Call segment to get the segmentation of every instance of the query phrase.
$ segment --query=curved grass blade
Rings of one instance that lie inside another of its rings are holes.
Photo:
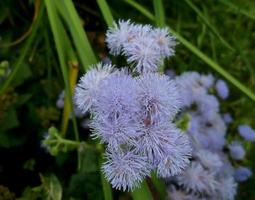
[[[97,3],[105,20],[107,25],[108,25],[108,27],[112,26],[113,24],[113,22],[114,20],[109,7],[106,1],[107,0],[97,0]]]
[[[132,0],[125,0],[123,1],[135,8],[139,11],[145,16],[151,20],[154,21],[155,19],[155,17],[146,9],[138,3],[136,1]]]
[[[197,8],[195,4],[193,4],[191,0],[185,0],[185,2],[189,5],[191,9],[193,9],[200,18],[208,27],[219,39],[225,46],[233,51],[234,51],[234,48],[232,47],[231,46],[220,34],[217,29],[213,26],[205,15]]]

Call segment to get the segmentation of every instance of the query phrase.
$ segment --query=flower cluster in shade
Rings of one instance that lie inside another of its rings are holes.
[[[83,113],[89,111],[92,116],[90,127],[92,131],[92,137],[97,138],[106,145],[105,162],[102,167],[103,172],[108,180],[114,188],[125,191],[130,191],[139,186],[145,177],[149,176],[153,170],[160,177],[166,177],[178,175],[188,166],[192,152],[191,144],[187,135],[177,128],[173,121],[181,105],[180,93],[174,80],[163,74],[157,73],[158,68],[163,58],[168,57],[174,53],[173,47],[175,43],[174,37],[170,36],[167,29],[154,29],[150,26],[133,24],[128,21],[120,21],[107,32],[106,41],[111,53],[115,55],[122,54],[126,56],[128,63],[132,63],[136,72],[134,76],[128,68],[122,68],[109,64],[104,64],[100,63],[90,68],[85,75],[82,76],[76,88],[74,99],[77,106]]]
[[[190,166],[182,174],[166,179],[168,183],[168,198],[172,200],[185,199],[195,199],[199,200],[206,199],[212,200],[216,199],[227,200],[233,200],[237,192],[238,182],[244,182],[253,175],[249,168],[242,166],[243,160],[245,156],[245,149],[241,140],[235,140],[230,142],[226,139],[228,136],[227,132],[229,124],[234,120],[229,113],[220,114],[220,100],[226,99],[230,93],[227,84],[222,80],[216,80],[211,74],[207,75],[200,74],[197,72],[186,72],[178,76],[174,77],[181,93],[182,101],[182,112],[179,116],[180,119],[185,116],[189,118],[186,132],[192,142],[193,150],[192,160]],[[253,141],[254,130],[247,125],[240,125],[238,128],[239,134],[245,139],[249,141]],[[236,169],[232,164],[237,159],[239,165]]]

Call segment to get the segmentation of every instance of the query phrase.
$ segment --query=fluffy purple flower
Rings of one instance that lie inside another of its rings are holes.
[[[83,113],[91,109],[95,101],[95,97],[97,93],[97,91],[100,85],[101,81],[111,74],[114,70],[114,66],[110,65],[103,65],[100,63],[96,65],[91,67],[91,68],[86,74],[82,76],[79,82],[76,87],[74,97],[74,101],[80,111]]]
[[[226,82],[223,80],[219,79],[218,81],[217,79],[216,85],[215,85],[217,93],[220,98],[224,99],[228,98],[229,94],[229,89]]]
[[[136,26],[131,23],[130,20],[126,21],[121,20],[117,22],[119,23],[114,23],[114,26],[107,31],[106,36],[106,42],[111,54],[115,55],[119,55],[121,52],[124,44],[129,42],[136,36],[137,30]]]
[[[148,116],[152,121],[158,117],[162,116],[166,120],[172,119],[179,110],[180,106],[180,101],[179,92],[176,86],[174,81],[171,81],[166,75],[162,75],[150,73],[148,74],[144,74],[137,78],[138,88],[137,97],[142,109],[142,113]]]
[[[215,171],[219,169],[223,164],[223,163],[220,158],[218,154],[208,151],[210,150],[201,149],[196,152],[195,153],[195,158],[197,158],[200,162],[202,166],[206,169],[210,170],[211,171]]]
[[[239,182],[243,182],[245,181],[252,176],[252,172],[249,168],[241,166],[242,167],[237,168],[235,171],[235,172],[234,176],[236,181]]]
[[[178,184],[182,186],[187,192],[191,192],[203,194],[211,195],[216,191],[217,185],[217,181],[216,181],[213,173],[209,171],[204,169],[200,164],[196,162],[192,162],[190,167],[186,170],[180,175],[175,178],[178,180]]]
[[[228,176],[226,177],[222,177],[219,182],[217,190],[217,195],[215,199],[230,200],[234,200],[237,192],[237,184],[232,176]]]
[[[157,45],[160,52],[161,56],[166,57],[168,57],[174,55],[175,52],[174,48],[176,45],[176,39],[174,36],[170,36],[168,28],[157,28],[152,31],[152,36],[151,36],[154,40]]]
[[[106,153],[106,157],[107,161],[103,164],[102,169],[107,179],[112,185],[115,188],[119,190],[128,191],[132,190],[137,187],[139,186],[139,185],[146,176],[149,175],[150,171],[151,170],[149,166],[150,166],[147,162],[147,158],[141,155],[137,155],[134,151],[129,150],[125,151],[120,149],[119,150],[113,149],[108,149]]]
[[[245,155],[245,151],[243,147],[240,142],[236,141],[234,141],[228,146],[229,148],[231,157],[236,160],[241,160],[243,159]]]
[[[93,136],[101,139],[105,143],[115,146],[128,142],[130,138],[138,136],[137,129],[137,124],[134,118],[135,114],[137,113],[139,108],[136,102],[137,96],[136,89],[137,91],[137,85],[134,79],[130,76],[122,74],[113,74],[106,78],[102,81],[98,90],[99,91],[96,97],[96,102],[95,100],[93,111],[95,115],[94,119],[91,124],[93,131]]]
[[[253,130],[250,126],[243,124],[244,125],[239,125],[238,127],[238,131],[239,133],[245,140],[250,141],[255,141],[255,130]]]
[[[127,62],[130,63],[135,63],[135,69],[140,73],[156,72],[158,68],[158,66],[162,64],[162,60],[161,58],[160,51],[157,51],[155,44],[155,40],[151,38],[143,37],[139,37],[134,39],[134,40],[130,45],[129,43],[124,45],[124,54],[127,58]]]

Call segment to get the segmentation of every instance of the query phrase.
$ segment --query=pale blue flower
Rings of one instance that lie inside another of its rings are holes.
[[[252,176],[252,172],[249,168],[241,166],[242,167],[238,167],[235,171],[235,175],[234,176],[236,181],[239,182],[243,182],[250,178]]]
[[[174,81],[170,80],[168,76],[158,74],[151,73],[142,75],[137,78],[138,88],[137,97],[143,113],[147,115],[148,114],[151,121],[152,119],[161,116],[166,120],[172,119],[179,110],[181,104],[180,99],[179,92]]]
[[[238,127],[238,131],[241,136],[246,140],[249,141],[253,141],[251,142],[255,141],[255,130],[253,130],[250,126],[243,124],[244,125],[239,125]]]
[[[82,113],[84,113],[91,109],[95,102],[95,97],[97,93],[98,88],[100,85],[101,81],[111,74],[114,70],[114,66],[112,65],[103,65],[100,63],[96,64],[98,65],[92,65],[90,70],[87,73],[82,76],[80,80],[75,89],[74,100],[74,101],[78,108]]]
[[[213,195],[215,192],[217,188],[217,184],[218,184],[213,173],[209,171],[204,169],[200,163],[196,162],[193,161],[190,167],[185,170],[182,174],[176,177],[177,180],[179,185],[183,187],[187,192],[192,192],[205,195]]]
[[[241,143],[237,141],[233,141],[228,147],[229,148],[231,157],[236,160],[241,160],[243,159],[245,155],[245,151]]]
[[[139,185],[145,177],[149,175],[150,173],[150,166],[147,161],[147,158],[141,155],[137,155],[134,151],[128,150],[127,151],[121,150],[111,149],[107,149],[106,156],[107,161],[103,164],[102,169],[108,181],[112,184],[113,188],[120,190],[127,191],[133,190],[134,188],[139,187]]]
[[[110,145],[117,146],[128,142],[130,138],[138,136],[137,128],[138,124],[134,117],[139,110],[139,105],[136,101],[137,97],[137,85],[134,79],[130,76],[124,74],[120,74],[116,73],[109,76],[102,81],[98,89],[98,93],[95,98],[96,100],[94,104],[93,112],[95,116],[91,123],[91,127],[93,130],[92,136],[101,139],[101,141]]]
[[[218,96],[223,99],[224,99],[228,98],[229,94],[229,89],[226,82],[223,80],[219,79],[219,81],[218,79],[215,86]]]

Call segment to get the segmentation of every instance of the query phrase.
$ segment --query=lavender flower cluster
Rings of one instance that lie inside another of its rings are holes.
[[[188,136],[175,126],[173,120],[181,105],[180,93],[174,80],[172,80],[167,76],[157,72],[159,66],[163,61],[163,59],[174,54],[175,38],[170,35],[167,29],[152,28],[151,26],[133,24],[128,21],[119,21],[106,34],[106,41],[111,53],[115,55],[121,54],[127,57],[127,62],[131,64],[136,75],[132,75],[132,71],[127,68],[119,68],[110,64],[105,65],[100,63],[90,69],[80,80],[75,91],[75,101],[78,108],[84,113],[88,111],[92,114],[93,118],[90,124],[93,138],[99,138],[101,142],[106,145],[106,161],[102,167],[103,172],[108,180],[115,189],[132,190],[138,186],[146,176],[150,176],[151,171],[155,171],[159,177],[167,177],[180,174],[188,165],[192,152]]]
[[[216,199],[227,200],[233,200],[236,194],[238,182],[246,181],[252,174],[249,168],[242,166],[236,168],[231,165],[236,160],[241,164],[245,154],[245,150],[242,145],[241,141],[234,140],[229,145],[226,140],[227,128],[233,119],[229,113],[220,114],[220,105],[219,98],[224,101],[229,95],[229,90],[225,81],[221,80],[217,80],[211,75],[202,75],[196,72],[187,72],[175,78],[176,82],[180,89],[183,102],[183,110],[182,115],[187,115],[189,118],[188,127],[186,131],[190,138],[194,149],[192,157],[191,165],[180,175],[175,176],[168,179],[169,188],[169,199],[173,200],[184,199],[206,199],[212,200]],[[238,128],[239,133],[245,140],[254,141],[254,136],[255,132],[248,125],[240,125]]]

